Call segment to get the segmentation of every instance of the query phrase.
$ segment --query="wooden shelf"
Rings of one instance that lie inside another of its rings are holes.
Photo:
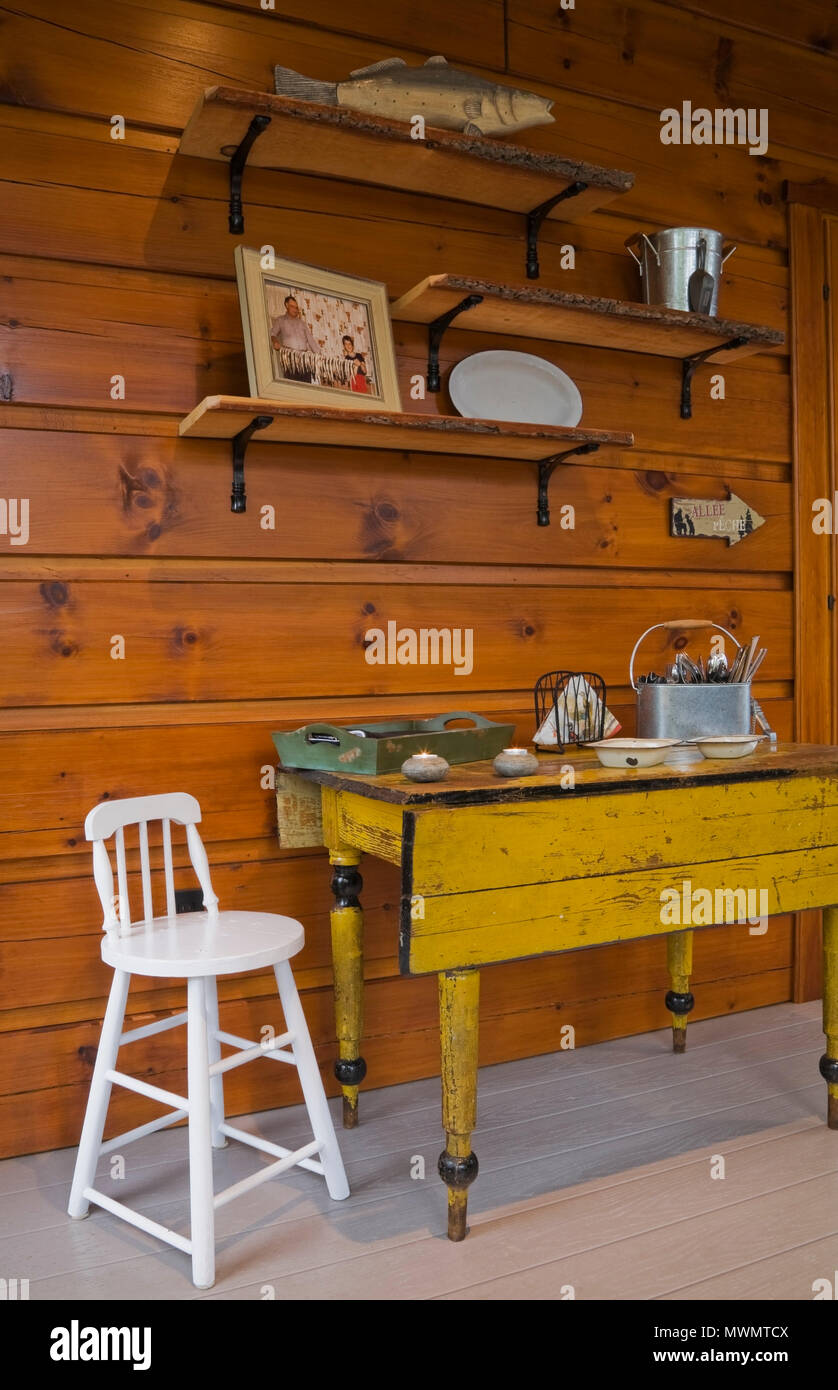
[[[768,327],[633,302],[614,300],[533,287],[500,285],[464,276],[441,274],[428,277],[391,304],[391,317],[396,320],[428,324],[454,308],[470,295],[482,295],[482,300],[456,318],[457,329],[566,342],[678,358],[682,358],[737,337],[746,337],[748,342],[726,353],[727,361],[783,345],[784,334]]]
[[[631,433],[493,421],[460,417],[288,405],[260,398],[213,396],[205,398],[180,424],[180,436],[230,439],[257,416],[270,417],[270,423],[260,431],[260,441],[466,455],[521,460],[538,460],[564,447],[589,443],[629,447],[634,443]]]
[[[631,173],[571,160],[499,140],[432,128],[423,142],[412,139],[410,124],[272,94],[217,87],[207,89],[197,103],[182,136],[178,150],[185,155],[231,162],[246,143],[241,164],[311,174],[430,195],[537,216],[572,222],[629,190],[635,179]],[[233,227],[235,193],[231,187],[231,231],[244,231],[239,199],[237,225]],[[542,211],[543,203],[561,197],[550,210]]]
[[[547,491],[551,474],[561,459],[607,446],[631,447],[635,441],[631,433],[478,420],[460,417],[288,405],[260,398],[213,396],[205,398],[180,424],[179,433],[182,437],[227,439],[232,440],[234,477],[232,510],[244,511],[244,456],[251,437],[258,430],[260,442],[382,449],[537,462],[539,471],[539,525],[549,525]]]
[[[432,389],[439,389],[438,348],[446,327],[455,322],[458,329],[574,343],[676,358],[682,361],[682,416],[688,419],[691,412],[690,389],[692,375],[698,363],[721,351],[726,362],[784,345],[785,334],[768,327],[652,305],[594,297],[555,290],[497,284],[464,276],[441,274],[426,278],[391,305],[391,316],[397,320],[429,325],[428,380]]]

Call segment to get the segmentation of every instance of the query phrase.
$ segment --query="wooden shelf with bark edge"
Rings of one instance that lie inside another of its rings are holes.
[[[572,456],[590,453],[606,446],[628,448],[635,442],[631,433],[517,423],[424,414],[380,412],[288,405],[260,398],[213,396],[205,398],[179,425],[181,437],[231,439],[233,474],[231,511],[246,511],[244,467],[247,444],[258,430],[261,442],[404,451],[494,458],[537,463],[538,472],[538,525],[550,525],[548,492],[550,477],[560,462]]]
[[[549,289],[500,285],[464,276],[441,274],[428,277],[390,305],[392,319],[429,325],[428,387],[439,390],[439,347],[446,328],[455,322],[458,329],[580,344],[676,358],[682,361],[681,416],[691,418],[691,380],[696,366],[718,352],[724,354],[724,362],[783,346],[786,336],[772,328],[654,305],[594,297]]]
[[[241,187],[245,165],[316,175],[450,199],[525,214],[527,226],[527,278],[538,277],[537,241],[542,220],[552,217],[569,223],[609,202],[633,186],[634,174],[572,160],[500,140],[429,128],[425,140],[413,140],[409,123],[267,93],[213,86],[201,95],[183,132],[178,152],[189,156],[225,161],[230,165],[230,231],[239,236],[244,230]]]

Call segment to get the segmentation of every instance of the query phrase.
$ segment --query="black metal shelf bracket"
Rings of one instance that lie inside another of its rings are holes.
[[[680,415],[682,419],[692,419],[691,385],[694,373],[697,367],[717,353],[747,345],[750,340],[747,336],[738,336],[725,343],[716,345],[682,360],[682,379],[680,409]]]
[[[429,323],[428,328],[428,358],[426,383],[428,392],[438,393],[441,388],[439,361],[439,349],[445,332],[455,318],[461,313],[482,302],[484,297],[480,294],[470,294],[458,304]]]
[[[256,417],[231,439],[233,468],[231,500],[231,512],[243,514],[246,510],[246,497],[244,468],[247,446],[254,432],[264,429],[272,423],[273,416],[261,415]]]
[[[256,139],[271,124],[271,117],[259,114],[252,119],[242,140],[231,156],[229,173],[230,187],[229,212],[229,233],[240,236],[244,231],[244,221],[242,199],[242,177],[249,153]]]
[[[526,215],[527,242],[526,274],[528,279],[538,279],[540,272],[538,252],[538,240],[541,226],[548,213],[557,205],[586,191],[589,185],[582,181],[576,181],[554,196],[536,207]]]
[[[599,450],[601,444],[594,442],[589,442],[551,456],[538,462],[538,498],[537,521],[540,527],[550,526],[549,494],[549,483],[556,466],[571,456],[589,454]]]

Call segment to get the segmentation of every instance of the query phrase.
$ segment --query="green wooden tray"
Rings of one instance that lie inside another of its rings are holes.
[[[272,736],[281,764],[285,767],[349,772],[370,775],[397,771],[411,754],[422,751],[437,753],[453,764],[491,759],[512,740],[515,726],[498,724],[472,712],[455,712],[438,715],[431,718],[353,725],[351,729],[320,722],[308,724],[293,732],[274,732]],[[473,720],[474,728],[448,729],[447,725],[454,720]]]

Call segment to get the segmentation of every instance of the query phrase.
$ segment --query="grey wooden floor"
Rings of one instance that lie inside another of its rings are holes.
[[[217,1284],[201,1294],[189,1282],[188,1258],[99,1210],[77,1223],[65,1215],[74,1151],[68,1150],[0,1162],[0,1276],[30,1279],[31,1299],[558,1299],[813,1299],[813,1280],[835,1278],[838,1267],[838,1134],[825,1128],[825,1088],[816,1066],[823,1048],[819,1005],[779,1006],[691,1025],[687,1055],[673,1057],[667,1031],[488,1068],[480,1073],[478,1151],[481,1173],[471,1192],[471,1235],[457,1247],[444,1239],[445,1193],[434,1168],[441,1145],[439,1083],[435,1079],[362,1094],[362,1127],[340,1136],[353,1195],[343,1203],[331,1203],[320,1178],[300,1171],[264,1185],[218,1212]],[[175,1229],[187,1231],[185,1131],[155,1134],[127,1149],[125,1180],[110,1179],[110,1157],[102,1161],[97,1185]],[[306,1141],[305,1112],[287,1109],[238,1122],[292,1148]],[[269,1159],[235,1144],[216,1154],[216,1187],[226,1186]]]

